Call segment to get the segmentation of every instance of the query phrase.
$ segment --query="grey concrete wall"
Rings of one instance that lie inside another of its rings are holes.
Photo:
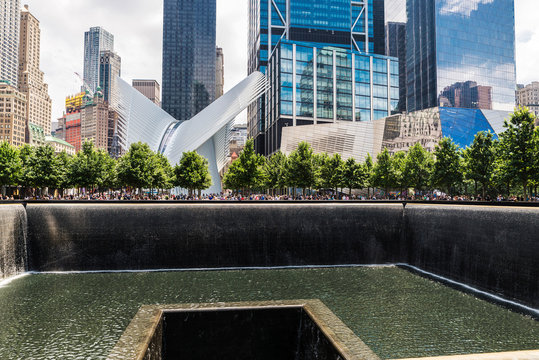
[[[402,226],[402,204],[373,205],[367,204],[209,204],[27,204],[29,223],[29,267],[33,271],[125,270],[175,268],[233,267],[393,263],[402,261],[407,253],[400,238]]]
[[[27,225],[25,208],[21,205],[0,205],[0,280],[25,272],[26,267],[26,231]]]
[[[539,308],[539,208],[442,205],[407,205],[405,210],[406,234],[409,250],[408,263],[427,271],[453,279],[489,292]]]

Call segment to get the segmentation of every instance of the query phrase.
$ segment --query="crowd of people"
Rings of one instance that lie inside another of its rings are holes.
[[[332,194],[318,194],[306,195],[298,194],[294,195],[244,194],[227,193],[195,195],[175,194],[144,194],[140,195],[136,194],[121,192],[116,192],[112,193],[74,194],[61,196],[59,195],[27,196],[22,198],[4,195],[0,195],[0,200],[6,201],[25,200],[23,201],[42,200],[60,201],[65,200],[98,201],[350,201],[383,200],[406,201],[418,200],[421,201],[475,201],[518,202],[527,201],[522,197],[517,197],[513,196],[509,198],[499,195],[495,198],[487,196],[483,199],[481,195],[473,196],[450,196],[443,194],[431,193],[419,196],[407,196],[391,195],[386,197],[379,194],[373,194],[369,196],[354,194],[350,195],[342,193]],[[526,200],[539,203],[539,196]]]

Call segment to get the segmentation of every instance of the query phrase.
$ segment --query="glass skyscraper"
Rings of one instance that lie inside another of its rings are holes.
[[[409,112],[438,106],[482,109],[511,110],[515,104],[516,77],[515,72],[515,33],[514,0],[492,0],[458,1],[436,0],[407,0],[406,54],[407,84],[407,108]]]
[[[99,27],[92,27],[89,31],[85,32],[84,55],[84,69],[83,76],[85,81],[91,89],[94,93],[99,85],[99,79],[100,59],[102,51],[114,51],[114,36],[103,28]]]
[[[249,0],[249,72],[260,71],[266,74],[272,86],[267,95],[251,106],[248,113],[248,129],[250,137],[254,138],[257,152],[268,155],[279,149],[282,127],[338,121],[366,121],[390,114],[392,105],[391,94],[393,85],[398,86],[398,81],[390,84],[391,76],[398,76],[398,66],[391,67],[391,59],[385,57],[384,22],[384,0],[368,0],[362,1],[339,0]],[[381,96],[373,98],[375,92]],[[391,68],[397,73],[391,75]],[[378,53],[382,56],[371,56]],[[385,84],[372,83],[377,81]]]
[[[162,108],[175,118],[179,120],[189,120],[215,100],[216,75],[216,0],[164,0],[163,45],[162,90]]]

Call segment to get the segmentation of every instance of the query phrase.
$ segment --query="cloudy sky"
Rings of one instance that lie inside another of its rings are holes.
[[[162,16],[162,0],[94,0],[90,1],[56,0],[21,0],[21,4],[28,4],[32,13],[41,21],[41,68],[45,73],[45,79],[49,84],[49,91],[53,101],[53,119],[62,116],[64,97],[80,90],[80,81],[73,75],[76,71],[82,74],[84,34],[91,26],[101,26],[115,35],[115,51],[122,57],[122,77],[129,82],[134,78],[157,79],[161,84]],[[248,0],[217,0],[217,45],[224,49],[225,59],[225,91],[232,87],[246,76],[247,60],[247,14]],[[539,57],[539,27],[537,20],[539,5],[538,0],[515,0],[516,13],[517,63],[517,83],[527,83],[539,79],[538,61]],[[451,2],[458,2],[463,0],[447,0]],[[489,2],[492,0],[479,0]]]

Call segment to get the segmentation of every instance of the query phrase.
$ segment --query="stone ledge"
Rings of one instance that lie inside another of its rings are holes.
[[[163,316],[168,313],[189,312],[232,311],[236,310],[293,309],[302,309],[318,327],[325,337],[337,351],[340,359],[349,360],[381,360],[377,355],[319,300],[287,300],[285,301],[271,301],[216,303],[157,305],[143,305],[135,316],[118,342],[109,355],[108,360],[148,360],[161,359],[162,353],[159,345],[155,346],[156,342],[155,335],[162,328]]]

